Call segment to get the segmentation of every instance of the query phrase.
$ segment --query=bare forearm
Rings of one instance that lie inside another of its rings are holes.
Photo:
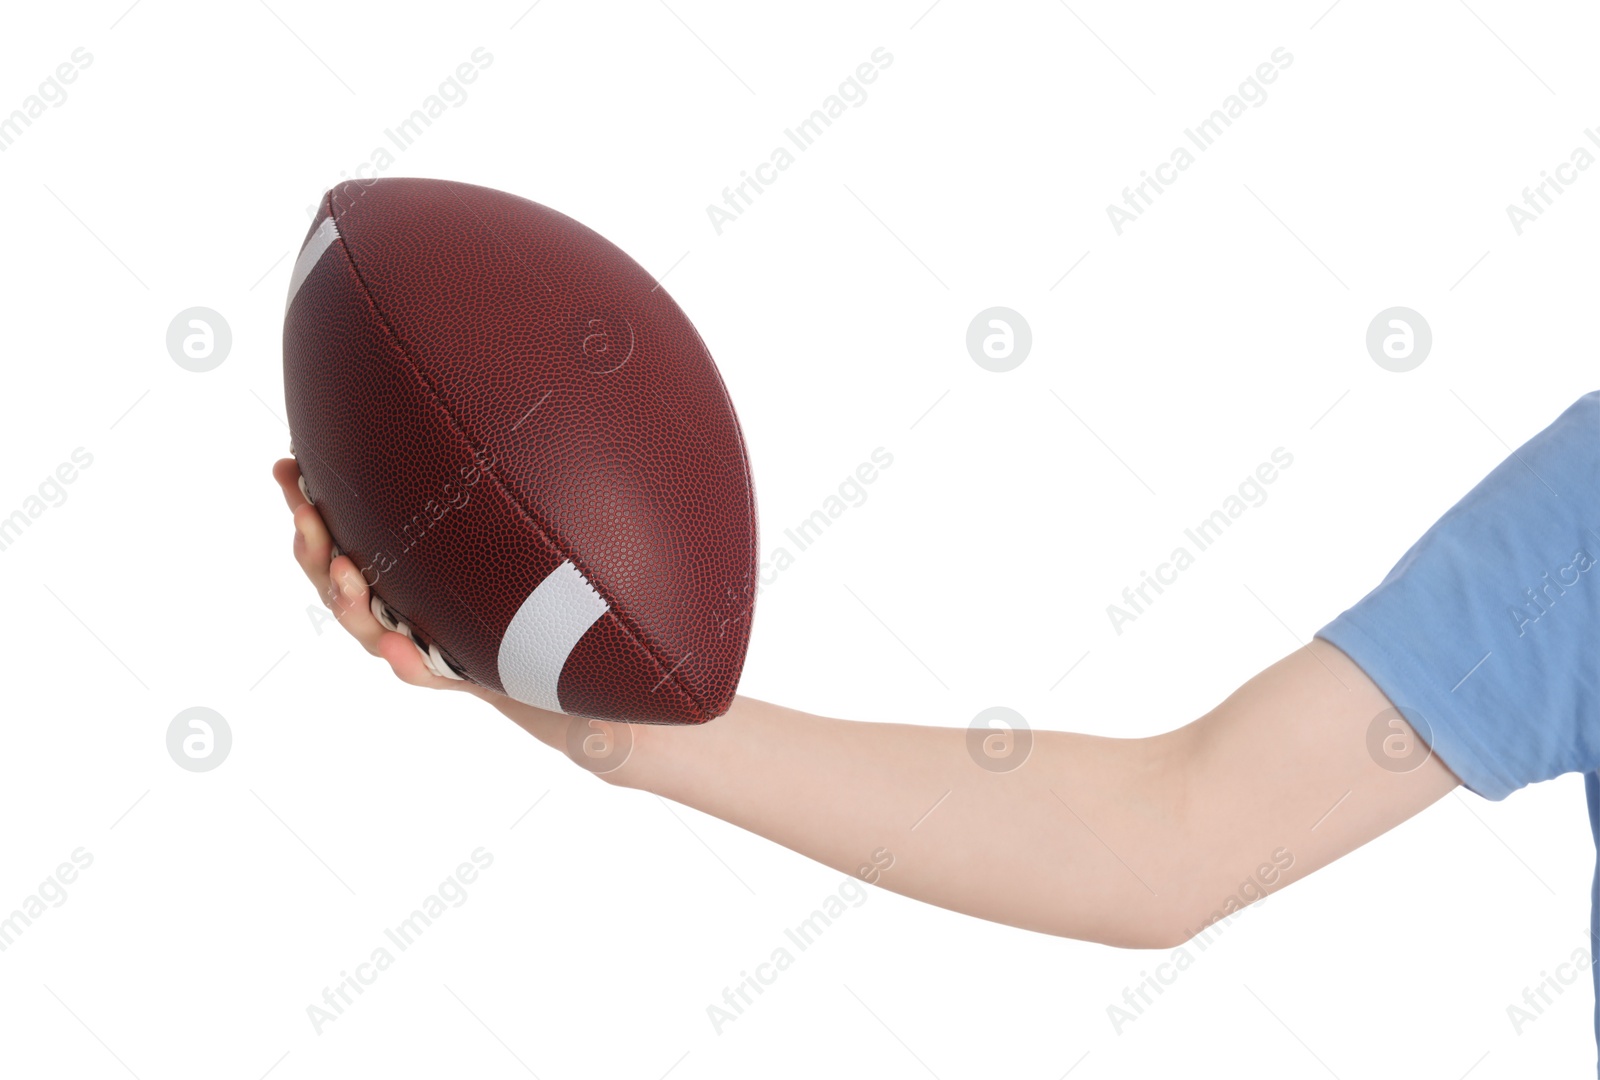
[[[1174,834],[1182,791],[1174,785],[1168,744],[1164,739],[1118,740],[1055,732],[1034,732],[1032,752],[1020,766],[997,772],[974,762],[965,729],[853,722],[820,717],[741,697],[726,716],[697,728],[635,727],[633,753],[612,781],[656,793],[731,822],[844,872],[855,873],[885,850],[894,863],[877,883],[908,896],[975,916],[1048,933],[1132,946],[1157,944],[1171,937],[1171,919],[1158,881]]]
[[[1132,947],[1167,946],[1342,856],[1438,799],[1458,782],[1435,758],[1401,771],[1371,756],[1370,725],[1393,711],[1385,696],[1343,653],[1319,639],[1265,669],[1206,715],[1167,734],[1145,739],[1115,739],[1035,730],[1031,754],[1015,767],[997,770],[980,766],[962,729],[826,719],[741,697],[726,716],[697,728],[638,727],[631,757],[610,779],[705,811],[845,872],[854,873],[883,848],[895,861],[877,883],[905,895],[982,918],[1058,935]]]
[[[434,674],[408,637],[384,629],[371,610],[365,578],[348,557],[333,558],[331,536],[300,488],[295,463],[285,458],[273,470],[296,523],[295,555],[346,630],[410,684],[472,693],[498,709],[536,738],[624,786],[646,789],[720,817],[847,873],[893,863],[877,883],[909,896],[972,915],[1054,934],[1130,946],[1168,944],[1358,847],[1441,797],[1459,781],[1435,758],[1410,754],[1388,761],[1373,748],[1406,741],[1392,704],[1348,656],[1318,639],[1258,674],[1199,720],[1162,736],[1128,740],[1035,731],[1031,753],[998,763],[969,749],[966,729],[847,722],[739,698],[729,714],[699,727],[651,727],[584,720],[534,708],[470,683]],[[620,738],[633,741],[633,752],[618,764],[609,750]]]

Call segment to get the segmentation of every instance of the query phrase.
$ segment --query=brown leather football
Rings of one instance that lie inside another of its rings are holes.
[[[466,678],[531,705],[580,716],[634,722],[701,723],[725,712],[736,690],[749,638],[759,559],[756,510],[747,452],[733,405],[701,336],[662,286],[621,250],[582,224],[537,203],[487,188],[440,180],[386,178],[345,183],[325,196],[292,272],[284,324],[284,379],[292,446],[307,491],[341,550],[361,566],[384,624],[410,634],[438,674]]]

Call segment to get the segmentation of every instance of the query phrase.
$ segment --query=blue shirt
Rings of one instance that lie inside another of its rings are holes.
[[[1600,470],[1600,390],[1585,395],[1500,464],[1448,511],[1411,547],[1375,589],[1317,632],[1359,665],[1468,789],[1496,801],[1528,784],[1576,771],[1585,773],[1591,824],[1600,846]],[[1591,933],[1600,934],[1600,871],[1597,867],[1591,898]],[[1600,1003],[1600,968],[1591,963],[1597,992]],[[1600,1040],[1600,1009],[1597,1005],[1596,1032]]]

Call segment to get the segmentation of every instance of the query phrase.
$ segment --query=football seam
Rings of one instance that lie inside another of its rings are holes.
[[[659,289],[663,298],[680,316],[697,344],[729,418],[738,447],[747,517],[746,566],[753,578],[759,578],[759,528],[753,475],[746,442],[726,383],[699,331],[683,314],[661,282],[629,255],[619,249],[619,253],[640,274],[655,282],[652,292]],[[464,211],[470,214],[510,253],[526,266],[526,262],[496,229],[489,219],[472,207],[456,188],[473,186],[445,181],[444,185]],[[737,666],[741,668],[748,652],[758,582],[752,580],[750,601],[740,612],[743,628],[739,643]],[[604,244],[610,244],[605,238],[584,224],[551,208],[540,206],[545,211]],[[549,286],[535,273],[535,280],[549,292]],[[701,712],[709,714],[712,710],[696,700]]]
[[[668,667],[635,627],[624,618],[607,590],[600,587],[598,578],[555,537],[554,530],[545,527],[492,471],[484,470],[505,499],[535,530],[542,541],[573,564],[607,604],[607,614],[651,662],[662,676],[658,686],[670,681],[693,707],[697,724],[710,720],[709,711],[677,673],[683,662]],[[470,447],[476,442],[445,402],[438,389],[412,356],[406,344],[377,302],[351,252],[347,238],[341,229],[336,241],[361,291],[379,322],[403,359],[460,438]],[[337,223],[338,217],[329,196],[329,214]]]
[[[708,370],[717,387],[723,406],[727,411],[738,447],[747,517],[746,566],[753,578],[759,577],[759,528],[753,475],[746,442],[726,383],[699,331],[684,315],[662,283],[628,254],[618,251],[642,275],[653,280],[667,303],[677,310],[700,349]],[[465,186],[446,181],[444,185],[464,211],[470,214],[510,253],[526,267],[527,263],[494,227],[490,220],[473,208],[456,188]],[[742,668],[752,631],[757,582],[752,580],[750,601],[740,612],[743,629],[739,646],[738,666]],[[549,207],[540,207],[573,228],[588,234],[602,243],[610,244],[605,238],[584,224]],[[549,292],[549,286],[535,274],[535,280]],[[702,713],[712,711],[697,701]]]

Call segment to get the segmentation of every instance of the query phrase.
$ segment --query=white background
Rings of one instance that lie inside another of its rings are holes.
[[[319,629],[268,465],[286,451],[279,344],[283,294],[310,205],[481,45],[495,58],[473,87],[384,173],[468,180],[535,198],[597,228],[659,276],[698,325],[726,377],[751,447],[768,553],[878,446],[895,460],[855,507],[761,593],[742,692],[837,717],[959,726],[998,703],[1042,726],[1132,737],[1187,723],[1360,597],[1433,520],[1509,452],[1595,384],[1592,336],[1599,170],[1585,174],[1518,236],[1505,212],[1598,123],[1594,12],[1575,4],[1129,5],[1055,2],[736,5],[701,0],[403,5],[117,2],[12,8],[0,37],[0,114],[18,106],[78,46],[94,56],[69,93],[0,154],[6,387],[0,513],[11,513],[79,446],[95,460],[0,558],[0,639],[9,672],[0,770],[0,911],[10,910],[80,846],[94,863],[0,958],[0,1071],[85,1077],[584,1076],[1058,1076],[1501,1077],[1577,1075],[1593,1068],[1592,992],[1583,980],[1517,1035],[1505,1009],[1586,941],[1592,846],[1577,776],[1491,804],[1462,793],[1246,914],[1121,1035],[1105,1010],[1165,954],[1127,952],[994,926],[874,890],[720,1035],[705,1010],[840,885],[841,875],[701,814],[600,783],[469,697],[411,692],[335,628]],[[1232,530],[1120,637],[1106,607],[1281,445],[1295,462]],[[478,846],[495,857],[469,895],[320,1035],[305,1011]],[[719,236],[705,211],[880,45],[894,57],[868,94]],[[1119,237],[1105,210],[1281,45],[1294,59],[1255,106]],[[965,351],[968,321],[991,305],[1014,307],[1032,324],[1033,352],[1007,375],[982,370]],[[1366,354],[1367,322],[1393,304],[1423,312],[1436,340],[1421,368],[1394,375]],[[168,722],[194,704],[225,715],[234,747],[215,772],[184,772],[165,750]],[[235,343],[216,371],[186,372],[166,352],[168,321],[200,304],[227,318]]]

